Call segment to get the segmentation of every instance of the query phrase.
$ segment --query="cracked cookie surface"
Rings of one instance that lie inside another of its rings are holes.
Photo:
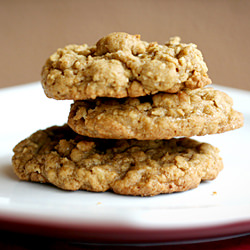
[[[100,98],[93,101],[77,101],[72,104],[68,120],[68,123],[73,130],[82,135],[99,138],[151,140],[160,139],[168,139],[183,136],[189,137],[197,135],[199,136],[209,134],[221,133],[238,128],[243,126],[243,115],[232,108],[233,102],[231,98],[223,92],[209,88],[191,90],[187,89],[175,94],[159,93],[155,95],[136,98],[113,99],[107,98]]]
[[[50,56],[43,68],[42,73],[42,85],[47,96],[56,99],[68,99],[77,100],[94,99],[97,97],[112,97],[116,98],[144,96],[161,92],[175,93],[186,87],[191,89],[204,87],[212,82],[207,74],[207,67],[204,61],[201,52],[197,49],[195,44],[188,44],[180,43],[180,39],[176,37],[171,39],[164,45],[160,45],[155,42],[148,43],[140,40],[140,35],[131,35],[126,33],[119,32],[108,35],[99,40],[95,45],[91,47],[85,44],[81,45],[69,45],[62,49],[58,49],[54,54]]]
[[[197,187],[202,180],[214,180],[223,167],[222,159],[219,155],[219,150],[211,145],[206,143],[201,143],[188,138],[184,138],[168,140],[145,141],[131,140],[114,140],[96,139],[80,136],[72,131],[67,125],[59,127],[55,126],[44,130],[39,130],[15,146],[12,161],[15,173],[21,180],[45,183],[50,183],[62,189],[69,190],[76,190],[81,189],[90,191],[101,192],[112,190],[116,193],[127,195],[152,196],[162,193],[170,193],[188,190]]]

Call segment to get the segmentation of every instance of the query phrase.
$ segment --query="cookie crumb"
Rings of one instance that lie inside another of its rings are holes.
[[[217,192],[215,191],[211,194],[213,195],[217,195]]]
[[[97,202],[96,206],[97,205],[101,205],[102,203],[101,202]]]

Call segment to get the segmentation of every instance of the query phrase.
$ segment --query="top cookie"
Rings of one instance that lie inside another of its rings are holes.
[[[69,45],[62,49],[58,49],[47,61],[42,70],[42,84],[46,95],[51,98],[58,99],[70,99],[75,100],[94,99],[97,97],[112,97],[116,98],[131,97],[137,97],[162,92],[175,93],[186,87],[191,89],[200,88],[212,82],[207,74],[207,67],[204,61],[201,53],[194,44],[188,44],[180,43],[180,37],[171,38],[165,45],[160,45],[155,42],[148,43],[140,40],[140,35],[131,35],[119,32],[110,34],[97,42],[95,46],[81,45]]]

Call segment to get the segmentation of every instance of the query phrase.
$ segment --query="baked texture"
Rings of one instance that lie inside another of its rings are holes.
[[[76,190],[80,189],[98,192],[103,192],[110,189],[119,194],[129,195],[150,196],[156,195],[162,193],[169,193],[188,190],[197,187],[202,180],[211,180],[215,178],[223,167],[222,160],[218,153],[218,149],[207,143],[200,143],[192,139],[186,138],[167,140],[148,141],[126,140],[114,140],[96,139],[80,136],[72,131],[67,125],[60,127],[52,127],[45,130],[38,131],[15,146],[12,160],[15,173],[21,180],[45,183],[50,183],[62,189],[69,190]]]
[[[207,74],[207,67],[203,59],[201,52],[197,49],[195,44],[187,44],[181,43],[178,37],[172,38],[164,45],[160,45],[155,42],[148,43],[140,40],[140,35],[132,35],[125,33],[119,32],[107,35],[98,41],[95,45],[90,47],[86,44],[80,45],[69,45],[62,49],[58,49],[54,54],[50,56],[43,68],[42,73],[42,85],[47,96],[56,99],[68,99],[77,100],[94,99],[97,97],[112,97],[117,98],[142,96],[156,93],[161,91],[164,92],[174,93],[185,87],[193,89],[203,87],[212,82]]]
[[[73,130],[79,134],[91,137],[101,138],[150,140],[163,139],[168,139],[183,136],[189,137],[197,135],[199,136],[209,134],[220,133],[238,128],[243,126],[243,115],[232,109],[233,102],[231,98],[223,92],[209,88],[190,90],[186,89],[175,94],[161,93],[152,96],[148,96],[137,98],[126,98],[120,99],[100,98],[93,101],[76,101],[72,104],[70,113],[68,119],[68,124]]]

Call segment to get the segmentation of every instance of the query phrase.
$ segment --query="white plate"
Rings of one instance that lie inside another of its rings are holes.
[[[198,188],[186,192],[146,197],[135,197],[116,195],[111,192],[99,193],[94,193],[82,191],[71,192],[61,190],[49,185],[19,181],[12,171],[11,163],[12,149],[18,142],[38,130],[54,125],[60,125],[66,123],[71,101],[57,101],[46,98],[39,82],[0,90],[0,115],[1,119],[0,140],[0,229],[6,229],[20,232],[54,236],[83,241],[96,242],[108,242],[145,243],[193,240],[230,236],[250,232],[250,142],[250,92],[217,86],[213,87],[221,89],[234,98],[234,108],[244,113],[245,121],[245,126],[237,130],[218,135],[212,135],[196,138],[200,141],[206,141],[220,148],[224,163],[224,169],[214,181],[201,183]]]

